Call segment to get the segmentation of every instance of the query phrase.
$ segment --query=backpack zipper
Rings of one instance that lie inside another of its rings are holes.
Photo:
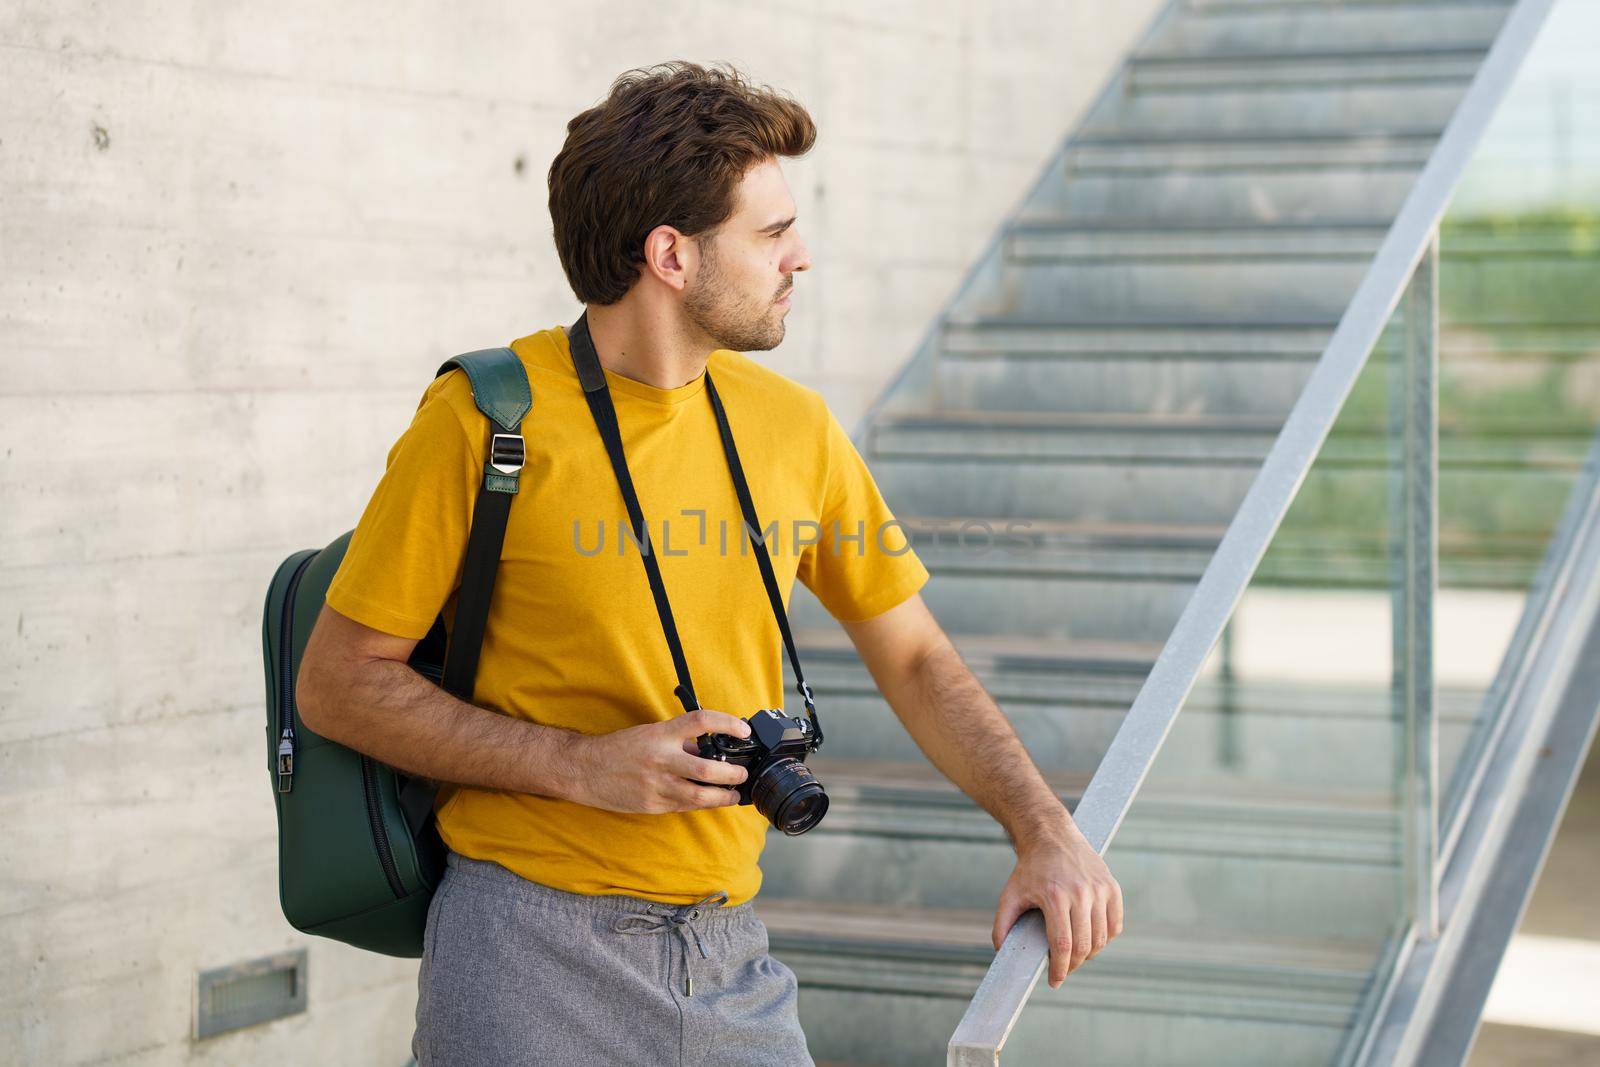
[[[293,626],[295,614],[295,598],[301,577],[316,553],[308,552],[294,570],[287,585],[280,628],[278,725],[280,734],[277,749],[278,793],[291,792],[294,769],[295,729],[294,686],[292,676]]]
[[[370,827],[373,839],[383,871],[396,898],[402,899],[407,895],[395,864],[389,839],[383,823],[378,798],[377,770],[374,759],[362,754],[361,759],[364,790]]]

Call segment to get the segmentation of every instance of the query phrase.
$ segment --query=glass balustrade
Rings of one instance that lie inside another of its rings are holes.
[[[1559,523],[1600,425],[1600,66],[1594,62],[1594,43],[1600,40],[1600,3],[1567,0],[1557,3],[1455,192],[1439,228],[1440,568],[1435,620],[1435,647],[1440,727],[1442,840],[1449,843],[1452,819],[1477,779],[1473,756],[1485,749],[1520,663],[1519,625],[1540,589],[1541,568],[1555,565],[1567,547],[1556,538]]]

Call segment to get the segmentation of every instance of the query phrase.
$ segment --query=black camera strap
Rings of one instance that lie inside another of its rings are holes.
[[[572,358],[590,409],[604,443],[626,507],[679,683],[674,691],[686,711],[696,710],[699,705],[648,529],[626,461],[616,412],[589,332],[586,312],[567,332]],[[765,541],[725,411],[708,370],[705,383],[744,520],[765,587],[796,681],[818,744],[823,740],[811,689],[805,681]]]

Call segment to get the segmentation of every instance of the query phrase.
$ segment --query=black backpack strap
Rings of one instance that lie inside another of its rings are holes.
[[[674,692],[687,712],[696,710],[699,706],[656,556],[649,540],[648,529],[625,458],[616,413],[589,330],[586,313],[567,331],[572,358],[587,401],[611,462],[644,563],[651,591],[678,680]]]
[[[442,681],[443,688],[465,702],[472,701],[477,666],[512,499],[518,491],[519,473],[526,459],[526,446],[519,427],[532,406],[531,390],[520,358],[509,348],[480,350],[452,358],[439,367],[438,376],[459,368],[469,376],[476,405],[489,421],[490,445],[468,539],[463,572]]]
[[[469,352],[450,359],[439,368],[436,377],[458,368],[468,375],[476,405],[489,421],[490,442],[483,478],[473,512],[456,609],[445,659],[442,687],[460,700],[472,702],[478,663],[512,500],[518,492],[520,472],[527,456],[520,426],[533,405],[531,391],[521,359],[508,347]],[[399,804],[413,833],[418,833],[432,811],[439,784],[429,779],[409,777],[400,788]]]

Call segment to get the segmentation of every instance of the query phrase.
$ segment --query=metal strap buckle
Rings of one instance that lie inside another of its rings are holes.
[[[489,465],[500,474],[513,475],[521,470],[525,462],[525,444],[522,436],[515,434],[493,434],[491,442]]]

